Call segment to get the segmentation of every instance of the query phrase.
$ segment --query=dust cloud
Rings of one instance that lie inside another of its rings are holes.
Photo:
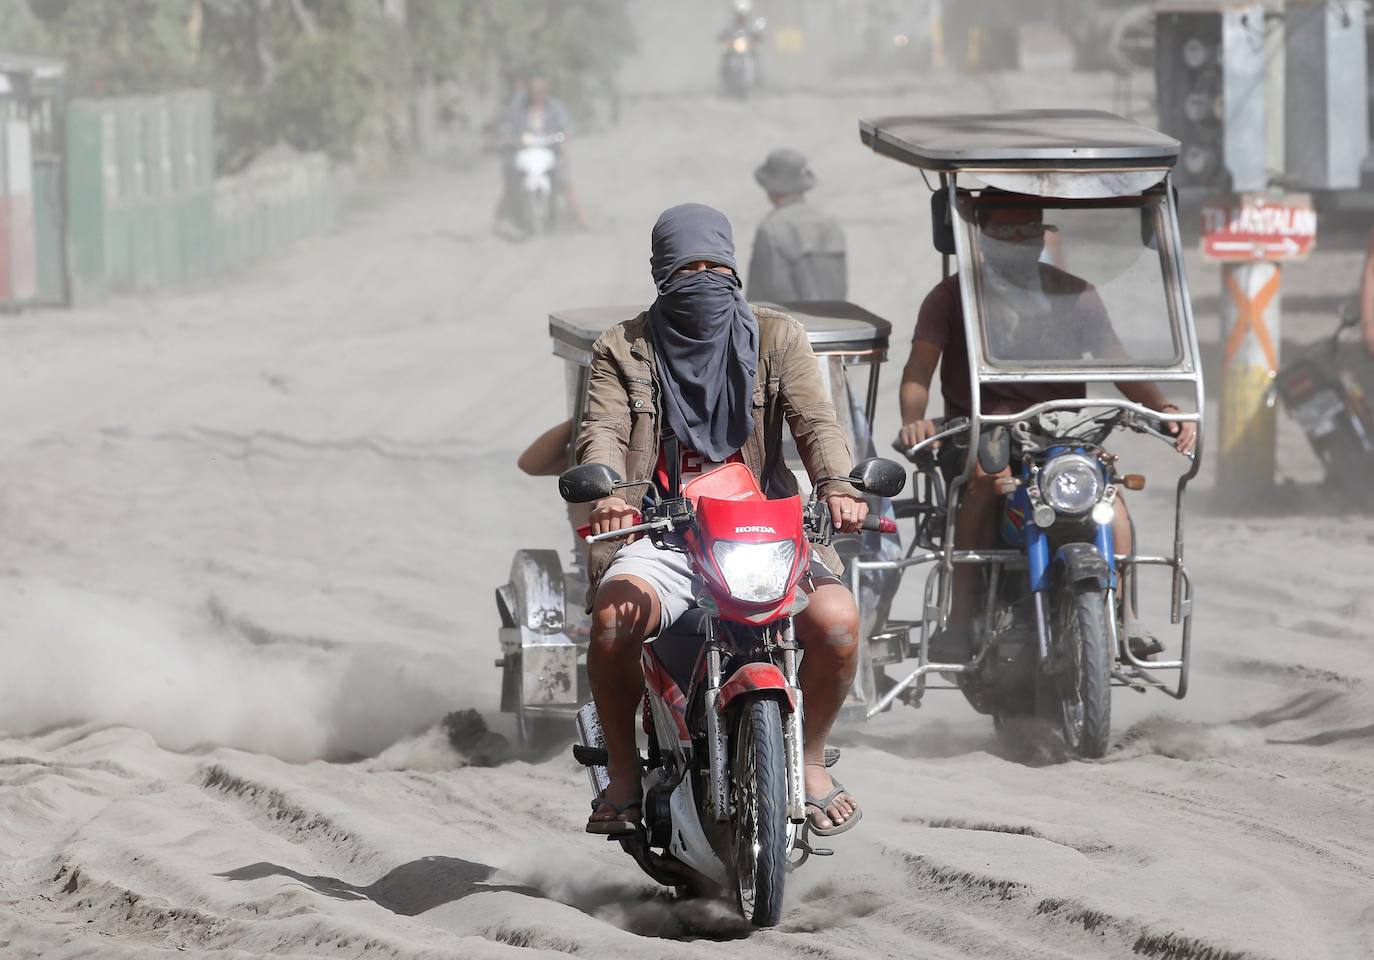
[[[423,731],[471,693],[459,682],[463,673],[444,657],[398,650],[385,644],[350,646],[273,640],[259,632],[248,636],[205,609],[176,611],[163,604],[143,603],[51,581],[11,578],[0,579],[0,635],[6,636],[6,667],[0,675],[0,731],[17,737],[68,724],[125,725],[143,729],[164,747],[182,751],[213,744],[264,753],[289,761],[370,756],[401,739]]]

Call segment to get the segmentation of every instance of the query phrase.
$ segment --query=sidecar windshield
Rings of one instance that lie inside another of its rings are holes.
[[[1083,202],[1034,199],[986,190],[978,199],[967,198],[960,204],[970,255],[982,359],[986,367],[1007,371],[1053,368],[1171,367],[1183,359],[1177,300],[1170,291],[1178,286],[1165,247],[1167,211],[1162,193],[1121,200]]]

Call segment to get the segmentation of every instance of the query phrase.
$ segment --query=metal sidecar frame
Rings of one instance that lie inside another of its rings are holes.
[[[1177,659],[1147,662],[1136,657],[1118,631],[1115,611],[1108,617],[1118,658],[1113,684],[1157,688],[1180,700],[1188,691],[1194,589],[1184,562],[1183,504],[1187,487],[1197,474],[1202,457],[1204,393],[1196,332],[1187,288],[1175,195],[1170,177],[1179,153],[1179,141],[1109,112],[1081,110],[1036,110],[977,115],[903,116],[860,121],[861,140],[877,153],[920,169],[923,177],[937,176],[932,206],[936,250],[942,255],[944,276],[958,272],[971,385],[998,383],[1103,382],[1142,381],[1191,385],[1194,410],[1160,413],[1123,398],[1043,402],[1010,416],[982,412],[979,389],[971,390],[971,416],[962,433],[972,451],[986,427],[1005,426],[1050,411],[1097,407],[1122,410],[1163,422],[1196,423],[1199,436],[1191,465],[1176,481],[1173,549],[1169,555],[1116,555],[1120,572],[1138,567],[1161,566],[1172,571],[1171,623],[1180,628],[1181,644]],[[1013,365],[992,356],[983,322],[980,279],[975,267],[975,229],[970,220],[975,198],[986,188],[1044,199],[1046,207],[1151,206],[1175,352],[1166,362],[1105,364],[1096,369],[1080,363]],[[876,673],[872,685],[886,687],[866,712],[870,718],[901,697],[918,706],[931,672],[950,676],[969,672],[977,663],[931,663],[928,646],[932,630],[948,623],[955,564],[983,564],[997,572],[1025,567],[1025,553],[1014,550],[955,550],[955,517],[963,489],[974,474],[975,458],[971,454],[946,489],[937,477],[917,472],[912,499],[897,503],[898,515],[917,519],[917,534],[904,557],[895,560],[859,558],[848,569],[854,582],[868,572],[928,567],[920,621],[890,621],[866,634],[876,665],[915,658],[917,666],[898,682]],[[918,446],[956,434],[952,430]],[[1172,686],[1160,675],[1176,674]],[[952,683],[929,689],[959,689]]]
[[[502,655],[494,663],[503,672],[501,711],[515,714],[520,741],[530,748],[572,731],[571,720],[590,696],[584,663],[590,628],[584,610],[586,589],[586,545],[575,538],[566,562],[555,549],[521,549],[515,553],[508,582],[497,588],[496,600],[501,623],[497,633]],[[872,451],[872,421],[876,409],[880,369],[887,358],[891,323],[853,303],[838,301],[768,304],[783,310],[803,324],[836,408],[837,419],[848,434],[857,459]],[[549,315],[549,331],[554,355],[564,361],[567,408],[574,446],[586,402],[594,342],[611,326],[638,316],[643,306],[604,306],[557,310]],[[865,612],[871,623],[890,602],[899,578],[881,570],[860,580]],[[877,559],[900,556],[900,547],[891,535],[865,534],[861,537],[837,538],[836,546],[849,555]],[[805,472],[788,435],[783,446],[785,463],[805,482]],[[857,687],[850,704],[861,708],[871,692]]]

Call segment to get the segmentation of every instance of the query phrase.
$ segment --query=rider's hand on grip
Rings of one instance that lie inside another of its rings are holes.
[[[939,432],[940,428],[936,421],[928,419],[923,419],[904,424],[900,429],[898,441],[902,449],[908,450]]]
[[[590,515],[589,532],[593,535],[611,532],[636,525],[640,522],[640,513],[620,497],[608,497],[596,503]],[[631,542],[639,537],[639,533],[625,537],[626,542]]]
[[[866,501],[843,495],[835,494],[826,498],[830,511],[833,526],[836,532],[853,533],[861,529],[868,514],[868,505]]]
[[[897,531],[897,524],[893,519],[875,514],[869,514],[865,519],[862,525],[862,529],[866,531],[883,533],[884,534],[895,534]]]

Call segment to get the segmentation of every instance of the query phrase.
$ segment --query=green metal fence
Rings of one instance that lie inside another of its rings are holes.
[[[265,156],[237,176],[218,179],[215,185],[213,214],[214,232],[213,256],[216,269],[222,269],[263,256],[299,238],[325,229],[333,222],[336,206],[336,184],[327,158],[319,154],[287,154]]]
[[[76,301],[96,299],[111,291],[148,291],[206,277],[267,254],[304,235],[325,229],[334,218],[336,182],[325,156],[284,151],[264,156],[248,169],[231,177],[215,179],[213,99],[206,91],[187,91],[150,97],[72,101],[68,111],[68,226],[73,297]]]

